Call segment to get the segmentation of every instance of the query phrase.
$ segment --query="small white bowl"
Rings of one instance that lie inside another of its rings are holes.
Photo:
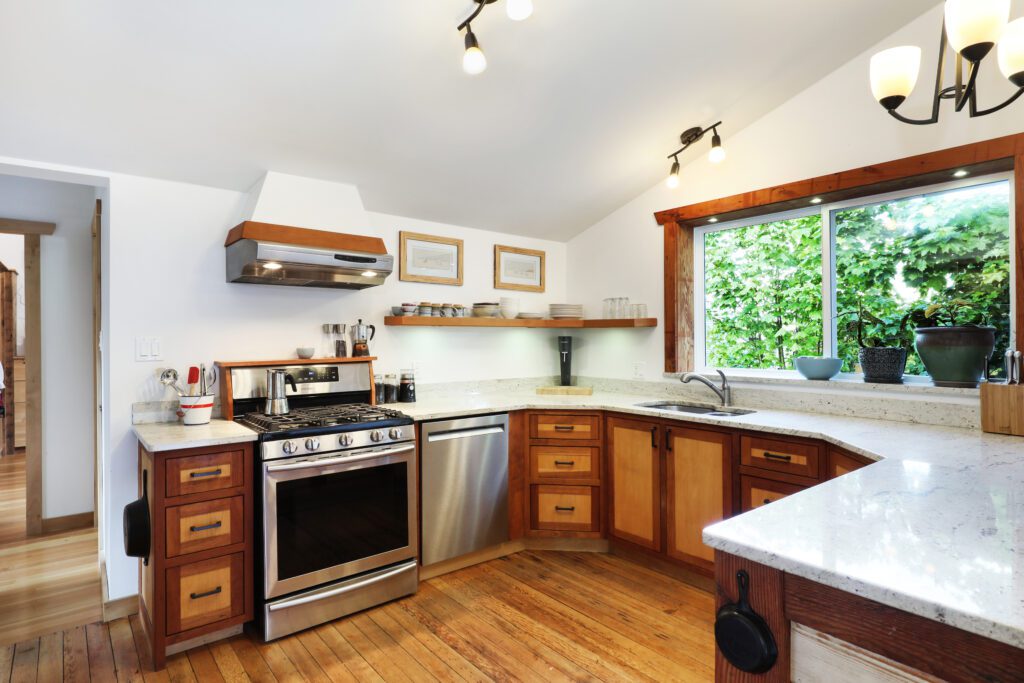
[[[314,355],[315,351],[314,347],[298,347],[296,350],[297,356],[301,359],[311,359]]]

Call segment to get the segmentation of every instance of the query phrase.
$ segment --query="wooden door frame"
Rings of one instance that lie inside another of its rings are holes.
[[[713,218],[723,222],[807,207],[811,198],[817,197],[826,203],[949,182],[951,171],[965,169],[973,176],[1009,171],[1014,173],[1014,224],[1011,228],[1015,241],[1013,292],[1024,292],[1024,133],[1021,133],[812,178],[657,212],[654,217],[664,231],[664,327],[665,371],[672,373],[692,371],[694,367],[693,230]],[[1017,301],[1013,323],[1016,333],[1016,347],[1024,353],[1024,299]]]

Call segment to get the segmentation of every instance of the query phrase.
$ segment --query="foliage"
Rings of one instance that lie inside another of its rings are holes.
[[[923,313],[924,323],[934,326],[958,326],[958,320],[963,321],[962,313],[966,310],[973,310],[974,306],[970,301],[960,298],[943,297],[943,298],[927,306]],[[919,327],[925,325],[920,323]]]
[[[925,302],[945,302],[938,317],[945,322],[953,312],[957,324],[987,324],[995,326],[997,350],[1009,346],[1010,314],[1008,183],[1001,182],[835,211],[836,307],[836,322],[838,354],[844,361],[844,372],[857,371],[858,331],[865,342],[901,345],[909,349],[907,374],[925,374],[923,365],[913,350],[913,331],[906,318],[916,325],[934,325],[936,321],[924,319]],[[706,361],[709,366],[790,369],[797,355],[821,355],[823,349],[821,219],[817,215],[711,233],[705,236],[705,279]],[[951,312],[947,307],[952,301],[963,301]]]

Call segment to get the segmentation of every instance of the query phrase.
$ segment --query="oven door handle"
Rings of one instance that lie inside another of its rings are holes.
[[[399,574],[416,569],[415,563],[407,563],[398,567],[368,579],[349,585],[344,586],[328,591],[271,604],[266,607],[272,612],[326,599],[366,587],[393,577]]]
[[[363,455],[333,458],[310,461],[306,461],[298,463],[274,465],[267,465],[267,472],[272,472],[287,471],[314,468],[320,468],[337,464],[345,464],[380,458],[414,450],[415,446],[412,444],[404,446],[381,451],[377,451]]]

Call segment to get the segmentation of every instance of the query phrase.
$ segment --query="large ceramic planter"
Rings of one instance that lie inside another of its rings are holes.
[[[944,327],[916,328],[915,347],[935,386],[974,388],[985,378],[986,365],[993,352],[995,344],[995,327],[962,326],[948,326]]]
[[[906,349],[899,347],[864,347],[859,350],[859,359],[865,382],[897,384],[902,382],[907,356]]]

